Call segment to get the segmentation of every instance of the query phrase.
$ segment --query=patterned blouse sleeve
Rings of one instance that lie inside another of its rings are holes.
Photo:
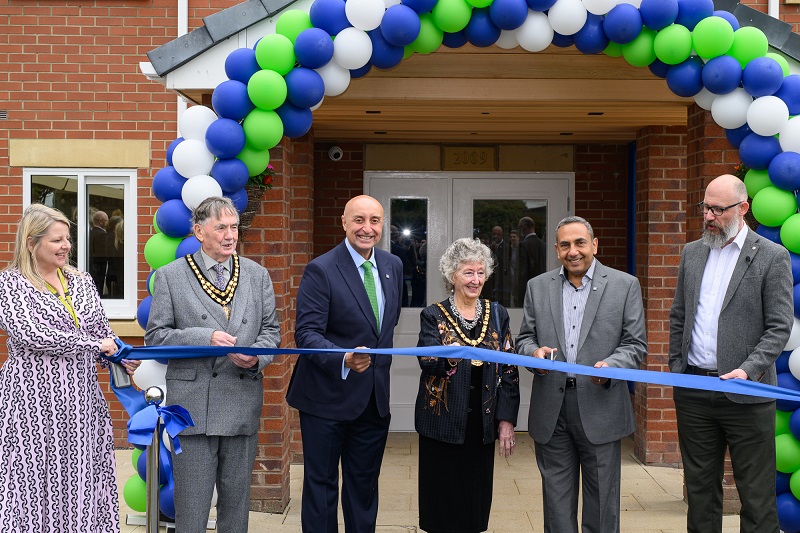
[[[420,331],[417,347],[430,346],[443,346],[442,335],[440,331],[440,321],[438,315],[435,311],[435,305],[422,310],[420,317]],[[447,358],[427,357],[417,357],[423,374],[441,377],[452,375],[456,367],[450,364]]]

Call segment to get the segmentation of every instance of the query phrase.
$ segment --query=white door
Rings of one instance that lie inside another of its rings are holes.
[[[506,265],[515,264],[509,258],[514,255],[518,241],[524,237],[519,222],[523,217],[532,220],[536,227],[535,233],[546,243],[546,270],[558,265],[553,246],[554,228],[561,219],[574,211],[574,173],[531,173],[384,172],[365,172],[365,193],[375,197],[384,207],[386,215],[380,247],[403,258],[405,283],[404,305],[394,337],[395,347],[416,346],[419,330],[419,313],[426,306],[447,297],[438,267],[439,258],[452,241],[458,238],[472,236],[483,239],[498,255],[498,265],[505,257]],[[395,357],[391,367],[391,431],[414,431],[414,409],[420,371],[416,359],[409,357]],[[513,336],[517,336],[522,318],[521,304],[512,289],[513,268],[498,268],[484,289],[484,296],[499,300],[509,309]],[[526,431],[530,394],[531,374],[523,369],[521,376],[521,403],[517,429]]]

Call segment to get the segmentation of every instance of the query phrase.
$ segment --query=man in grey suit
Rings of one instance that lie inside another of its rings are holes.
[[[180,404],[189,411],[196,425],[181,433],[182,454],[173,455],[175,518],[177,532],[200,533],[205,531],[215,483],[218,491],[217,522],[219,531],[230,533],[246,532],[248,528],[250,484],[258,443],[257,439],[263,400],[262,370],[273,358],[267,355],[249,356],[235,352],[235,346],[274,348],[279,347],[280,335],[276,314],[273,286],[267,270],[258,264],[236,254],[239,217],[234,205],[228,198],[211,197],[200,204],[193,212],[194,232],[202,247],[194,254],[180,258],[157,270],[145,340],[148,345],[186,345],[231,347],[226,357],[169,360],[166,376],[168,404]]]
[[[791,264],[787,250],[749,230],[743,219],[749,207],[746,189],[742,181],[731,175],[721,175],[707,186],[704,199],[698,206],[705,220],[702,239],[687,244],[682,251],[675,296],[670,314],[669,366],[672,372],[719,377],[723,379],[748,379],[773,385],[777,383],[774,362],[788,341],[793,321],[793,302]],[[775,401],[763,398],[675,387],[673,392],[688,502],[687,531],[691,533],[713,533],[722,531],[724,453],[728,447],[741,503],[741,532],[779,532],[775,492]]]
[[[542,477],[545,533],[578,532],[577,515],[579,480],[582,480],[583,504],[581,529],[583,533],[619,533],[621,439],[636,430],[627,384],[623,381],[543,371],[535,373],[530,401],[529,432],[534,440],[537,463]],[[571,363],[597,367],[638,368],[647,350],[644,316],[640,285],[635,277],[602,265],[595,257],[598,242],[589,223],[584,218],[572,216],[564,219],[557,226],[555,248],[562,267],[540,275],[528,282],[524,302],[524,317],[516,347],[518,353],[539,358],[550,357]]]

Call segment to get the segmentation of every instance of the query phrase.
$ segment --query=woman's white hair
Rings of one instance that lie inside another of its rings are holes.
[[[494,269],[494,260],[490,249],[478,239],[466,238],[462,238],[453,242],[446,250],[442,256],[439,263],[439,268],[444,280],[446,289],[449,293],[453,288],[453,283],[454,275],[458,268],[465,263],[478,262],[483,264],[485,268],[486,280],[490,277]]]

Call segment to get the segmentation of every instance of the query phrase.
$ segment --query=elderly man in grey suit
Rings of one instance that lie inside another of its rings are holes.
[[[219,531],[230,533],[247,532],[248,526],[250,484],[257,448],[257,439],[263,400],[262,370],[273,358],[267,355],[250,356],[237,353],[235,347],[277,348],[280,341],[273,287],[269,274],[262,266],[235,253],[238,236],[238,212],[228,198],[211,197],[200,204],[193,212],[194,232],[202,247],[194,254],[179,258],[156,271],[152,303],[145,340],[148,345],[173,345],[224,346],[232,350],[224,357],[169,360],[166,376],[168,403],[186,407],[196,424],[181,434],[182,453],[173,457],[175,489],[176,530],[182,533],[201,533],[205,531],[215,483],[218,491],[217,522]]]
[[[710,182],[698,208],[704,219],[704,231],[701,239],[687,244],[682,251],[675,296],[670,314],[669,366],[672,372],[719,377],[723,379],[747,379],[776,385],[775,361],[788,341],[793,321],[793,302],[791,264],[787,250],[748,229],[744,217],[749,208],[746,189],[742,181],[731,175],[723,175]],[[675,388],[673,392],[688,502],[687,531],[691,533],[722,532],[723,478],[726,447],[730,450],[731,461],[741,504],[740,520],[742,532],[779,532],[775,492],[775,400],[700,390]]]
[[[635,423],[626,382],[579,375],[535,371],[530,404],[529,432],[534,440],[537,463],[542,477],[545,533],[578,532],[577,515],[579,484],[582,480],[583,505],[581,529],[583,533],[619,533],[621,439],[634,431]],[[524,303],[524,316],[516,348],[518,353],[539,358],[553,358],[572,363],[596,367],[638,368],[647,350],[644,316],[640,285],[635,277],[602,265],[595,257],[598,242],[589,223],[584,218],[572,216],[564,219],[557,226],[555,248],[562,267],[536,277],[528,282]]]

